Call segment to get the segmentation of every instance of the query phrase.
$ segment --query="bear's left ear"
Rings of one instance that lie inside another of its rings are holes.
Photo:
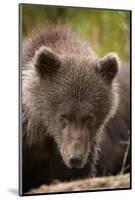
[[[105,81],[109,84],[110,84],[117,74],[118,71],[119,61],[117,54],[113,53],[110,53],[108,54],[102,58],[100,59],[99,60],[97,66],[96,71],[103,79]]]
[[[44,46],[42,47],[41,47],[36,51],[34,59],[34,65],[36,68],[36,69],[40,76],[42,76],[46,74],[51,75],[55,73],[60,68],[61,64],[61,62],[59,58],[50,48]]]

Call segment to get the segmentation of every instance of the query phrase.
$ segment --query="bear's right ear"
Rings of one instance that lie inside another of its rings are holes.
[[[34,59],[34,64],[39,74],[42,76],[45,74],[50,74],[50,75],[55,73],[60,68],[61,64],[60,60],[57,55],[56,55],[52,52],[50,48],[44,47],[40,47],[38,51],[37,49]]]
[[[116,77],[118,70],[119,64],[119,60],[117,54],[113,53],[108,53],[110,54],[105,55],[103,58],[99,59],[97,66],[96,71],[100,76],[103,80],[109,84],[111,84],[112,80]]]

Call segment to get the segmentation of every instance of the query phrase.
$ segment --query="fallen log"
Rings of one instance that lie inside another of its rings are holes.
[[[124,188],[126,189],[130,188],[130,175],[128,174],[124,174],[126,175],[121,175],[105,177],[97,178],[90,178],[82,180],[79,180],[67,182],[58,182],[54,184],[54,183],[50,185],[42,185],[38,188],[31,189],[27,194],[33,194],[50,193],[64,192],[77,191],[86,191],[97,190],[114,189],[120,189]]]

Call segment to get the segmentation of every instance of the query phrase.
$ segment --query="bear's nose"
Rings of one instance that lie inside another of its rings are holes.
[[[75,154],[71,154],[69,157],[70,165],[72,168],[79,168],[81,164],[81,156]]]

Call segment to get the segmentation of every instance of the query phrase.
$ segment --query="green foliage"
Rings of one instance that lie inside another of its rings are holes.
[[[26,37],[30,33],[32,29],[36,28],[40,24],[45,24],[61,22],[66,23],[71,25],[75,31],[80,32],[81,36],[89,42],[97,53],[101,56],[108,52],[113,51],[117,52],[121,59],[126,62],[129,62],[130,58],[130,11],[103,10],[97,9],[79,8],[57,7],[44,6],[38,5],[32,5],[26,4],[22,6],[22,24],[23,36]]]

